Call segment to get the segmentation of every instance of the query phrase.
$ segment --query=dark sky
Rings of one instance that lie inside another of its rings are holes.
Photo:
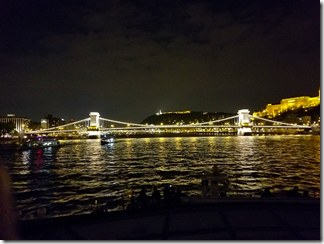
[[[320,1],[279,0],[236,1],[220,0],[179,1],[175,0],[87,0],[50,0],[1,0],[1,56],[0,89],[0,117],[10,113],[39,121],[46,114],[51,114],[55,117],[81,119],[88,117],[89,112],[99,112],[101,117],[130,122],[140,122],[146,117],[160,111],[178,111],[185,110],[215,112],[231,112],[236,113],[238,109],[248,108],[251,112],[261,110],[269,103],[279,103],[282,98],[298,96],[317,96],[320,85]]]

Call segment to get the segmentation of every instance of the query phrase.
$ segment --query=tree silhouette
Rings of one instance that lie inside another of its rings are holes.
[[[6,123],[0,123],[0,132],[1,136],[5,136],[3,135],[8,134],[13,135],[15,132],[15,124],[12,122],[8,122]]]

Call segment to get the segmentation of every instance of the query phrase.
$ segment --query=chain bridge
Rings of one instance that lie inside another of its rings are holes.
[[[237,115],[216,120],[206,122],[186,124],[179,123],[175,125],[164,125],[142,124],[119,121],[100,117],[99,112],[90,112],[89,117],[81,120],[54,127],[50,128],[27,132],[26,134],[52,134],[54,135],[61,134],[88,136],[99,136],[104,134],[129,136],[134,135],[163,135],[168,134],[175,135],[174,133],[190,135],[201,135],[234,134],[240,135],[261,134],[273,134],[296,133],[299,131],[306,131],[311,129],[312,126],[292,124],[258,117],[251,115],[249,109],[242,109],[237,112]]]

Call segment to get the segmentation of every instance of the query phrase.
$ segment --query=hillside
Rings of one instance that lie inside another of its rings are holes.
[[[198,123],[211,121],[212,120],[216,120],[236,115],[236,114],[232,113],[218,112],[210,112],[188,111],[186,112],[169,112],[160,114],[152,115],[146,118],[141,122],[142,124],[165,125],[169,125],[184,124]]]
[[[279,116],[277,116],[273,118],[270,118],[273,120],[280,121],[288,123],[292,123],[303,124],[304,122],[303,118],[307,117],[308,116],[310,117],[311,123],[318,122],[318,121],[320,117],[320,105],[316,106],[307,108],[301,108],[293,110],[288,111],[283,113]]]

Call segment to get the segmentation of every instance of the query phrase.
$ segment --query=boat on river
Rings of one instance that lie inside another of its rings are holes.
[[[316,125],[312,125],[311,128],[312,134],[316,135],[320,135],[320,126]]]
[[[60,147],[61,145],[60,140],[59,142],[56,138],[48,137],[36,137],[38,138],[33,138],[27,139],[27,141],[19,146],[22,148],[25,149],[35,149],[51,147]]]
[[[102,145],[106,144],[110,144],[115,142],[114,137],[105,137],[101,139],[101,143]]]

